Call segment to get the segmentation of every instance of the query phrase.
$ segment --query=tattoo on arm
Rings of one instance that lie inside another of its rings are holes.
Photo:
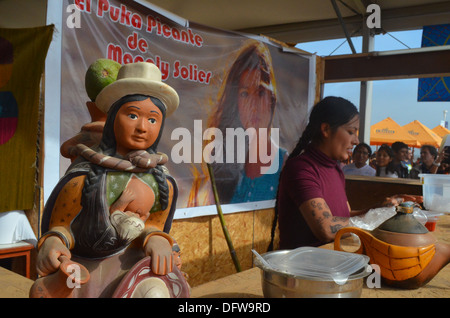
[[[329,209],[327,203],[326,205],[326,201],[323,205],[321,202],[317,202],[314,200],[311,201],[311,205],[314,209],[318,209],[320,211],[324,210]]]
[[[336,234],[340,229],[344,227],[343,225],[339,224],[333,224],[335,225],[330,225],[330,229],[331,233]]]
[[[335,222],[344,222],[349,218],[337,216],[333,216],[332,221]]]
[[[337,216],[333,216],[332,212],[329,207],[324,200],[314,200],[314,199],[309,202],[309,207],[310,215],[315,222],[316,226],[318,226],[315,231],[324,231],[334,236],[340,229],[346,226],[348,218],[344,217]],[[322,230],[319,229],[322,228]]]

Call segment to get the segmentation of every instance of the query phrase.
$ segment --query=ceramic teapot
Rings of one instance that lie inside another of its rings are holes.
[[[353,233],[359,237],[361,242],[360,246],[356,253],[364,254],[370,257],[370,263],[380,266],[380,274],[384,283],[391,286],[407,289],[419,288],[427,283],[444,267],[450,262],[450,245],[437,241],[433,234],[428,231],[413,215],[413,202],[405,202],[397,207],[396,214],[372,231],[368,231],[354,227],[343,228],[336,235],[333,249],[342,251],[340,240],[343,234]]]

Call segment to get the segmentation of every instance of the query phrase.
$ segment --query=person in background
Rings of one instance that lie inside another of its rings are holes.
[[[393,143],[391,147],[394,153],[393,164],[399,178],[409,178],[409,173],[408,168],[405,162],[408,158],[408,147],[405,143],[398,141]]]
[[[408,148],[408,153],[407,158],[408,159],[404,160],[405,164],[406,165],[408,169],[408,173],[410,174],[413,167],[413,157],[412,150]]]
[[[445,157],[444,152],[438,153],[437,149],[433,146],[429,145],[423,145],[421,149],[420,155],[421,163],[414,166],[411,172],[410,177],[414,179],[419,179],[419,174],[423,173],[426,174],[434,174],[439,173],[439,169],[444,158]]]
[[[440,167],[439,168],[437,173],[440,174],[444,174],[449,175],[450,173],[450,164],[446,163],[442,163]]]
[[[376,170],[367,164],[367,162],[372,153],[371,147],[365,143],[360,143],[354,148],[353,153],[353,162],[343,167],[343,171],[345,175],[356,175],[371,176],[375,176]]]
[[[440,164],[436,173],[439,174],[450,174],[450,157],[449,146],[445,147],[439,152],[435,162],[436,165]]]
[[[394,178],[398,178],[397,172],[393,163],[394,155],[393,150],[386,144],[382,144],[376,153],[376,176]]]
[[[376,170],[377,165],[376,164],[376,151],[373,153],[372,154],[369,159],[369,166]]]

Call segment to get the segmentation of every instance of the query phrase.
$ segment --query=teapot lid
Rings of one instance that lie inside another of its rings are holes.
[[[429,232],[427,228],[418,221],[413,215],[414,203],[408,201],[400,204],[396,209],[397,214],[387,220],[378,227],[377,229],[392,232],[402,233],[417,234],[425,234]]]

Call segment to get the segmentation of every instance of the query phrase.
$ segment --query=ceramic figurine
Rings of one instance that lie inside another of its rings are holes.
[[[43,234],[38,243],[37,271],[42,277],[36,281],[30,293],[30,297],[60,297],[58,285],[53,285],[51,281],[66,279],[69,286],[75,285],[71,292],[66,294],[71,297],[189,297],[189,287],[180,269],[179,248],[169,234],[177,200],[177,185],[164,166],[168,156],[157,152],[156,148],[163,132],[165,118],[175,111],[179,103],[179,97],[174,89],[162,82],[160,70],[153,64],[143,62],[123,65],[120,69],[116,81],[104,87],[95,99],[95,106],[107,115],[101,141],[96,149],[84,144],[70,145],[71,156],[75,152],[78,156],[53,191],[45,207],[42,223]],[[72,272],[68,277],[64,259],[71,261]]]
[[[343,228],[337,234],[335,238],[334,245],[335,250],[342,250],[340,240],[343,234],[350,233],[354,233],[360,238],[361,244],[359,248],[356,252],[364,254],[370,257],[370,263],[379,265],[383,282],[391,286],[407,289],[414,289],[425,285],[444,267],[450,262],[450,245],[437,241],[433,234],[428,231],[427,228],[417,221],[413,215],[413,206],[412,202],[406,202],[397,207],[397,214],[383,223],[371,232],[354,227]]]

